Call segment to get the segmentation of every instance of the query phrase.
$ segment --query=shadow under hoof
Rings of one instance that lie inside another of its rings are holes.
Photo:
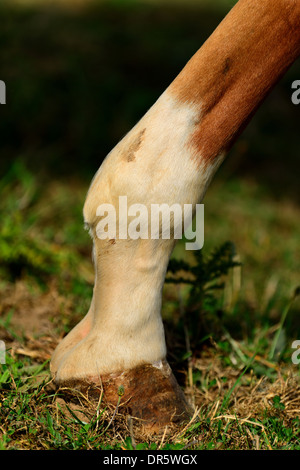
[[[117,407],[119,413],[129,415],[141,421],[142,425],[156,432],[168,425],[173,424],[177,425],[189,421],[193,414],[193,409],[187,402],[183,392],[177,382],[167,361],[161,361],[157,365],[147,364],[119,373],[87,378],[83,379],[70,380],[56,384],[60,387],[66,387],[72,390],[76,390],[88,395],[89,400],[94,400],[98,403],[101,396],[101,404]]]

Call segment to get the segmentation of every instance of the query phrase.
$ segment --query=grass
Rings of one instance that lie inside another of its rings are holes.
[[[298,261],[291,256],[299,233],[295,227],[290,244],[269,228],[275,225],[285,232],[288,215],[267,195],[261,198],[262,212],[270,217],[257,217],[255,227],[249,224],[246,240],[244,230],[234,230],[235,248],[214,257],[226,267],[223,271],[214,267],[216,277],[200,279],[196,274],[213,265],[212,247],[222,243],[230,233],[225,220],[236,216],[236,210],[247,214],[257,188],[245,179],[241,185],[234,179],[225,186],[218,181],[212,186],[206,210],[206,230],[213,234],[198,261],[190,252],[182,263],[183,243],[178,245],[173,255],[173,267],[167,278],[174,278],[179,267],[180,283],[165,283],[163,311],[170,362],[176,375],[188,398],[196,407],[197,415],[184,429],[170,429],[163,435],[146,436],[135,422],[123,416],[118,410],[106,408],[86,397],[55,389],[49,374],[49,358],[58,341],[86,312],[90,302],[93,280],[89,237],[83,229],[81,211],[87,186],[77,181],[55,182],[46,187],[17,160],[2,182],[2,218],[5,227],[12,227],[9,218],[13,218],[14,226],[11,232],[7,229],[7,242],[12,252],[1,253],[1,286],[0,333],[7,346],[7,363],[0,365],[0,448],[5,449],[248,449],[300,449],[300,424],[299,419],[300,399],[299,368],[291,363],[292,341],[297,339],[299,300],[295,293]],[[256,231],[268,233],[270,245],[281,242],[276,248],[280,258],[274,258],[254,245]],[[15,236],[16,230],[22,234],[21,251],[8,241]],[[292,204],[289,208],[291,225],[297,220],[299,209]],[[226,206],[226,201],[233,189],[238,196],[236,203]],[[220,230],[216,233],[210,221],[215,220],[216,214]],[[197,280],[191,285],[184,282],[189,274]],[[220,211],[219,198],[225,203]],[[41,256],[41,245],[47,257]],[[13,204],[13,211],[4,210]],[[267,274],[264,267],[265,263],[269,266]],[[254,283],[258,276],[260,285]],[[278,280],[274,283],[275,272]]]
[[[255,376],[244,376],[248,380],[240,383],[239,392],[236,396],[237,404],[228,408],[227,404],[214,397],[214,384],[210,382],[205,386],[197,387],[202,397],[208,394],[215,398],[207,405],[198,410],[197,418],[183,429],[160,436],[145,437],[134,432],[130,422],[121,415],[113,414],[113,410],[101,409],[101,404],[96,408],[84,395],[75,402],[66,404],[66,397],[55,391],[49,382],[48,372],[45,364],[33,366],[28,359],[17,360],[8,355],[8,360],[1,375],[1,397],[5,397],[1,402],[1,449],[72,450],[86,449],[103,450],[113,449],[118,450],[142,449],[146,450],[199,449],[299,449],[300,430],[299,416],[292,411],[299,401],[299,384],[291,377],[287,380],[279,379],[271,385],[265,380],[256,381]],[[220,362],[216,360],[213,368],[214,380],[225,382],[226,377],[230,388],[232,379],[227,371],[218,368]]]

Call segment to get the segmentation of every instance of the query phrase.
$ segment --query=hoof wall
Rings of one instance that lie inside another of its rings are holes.
[[[142,421],[142,424],[155,430],[159,429],[171,424],[180,424],[187,421],[191,418],[193,411],[187,402],[184,395],[175,378],[170,367],[166,361],[161,361],[157,365],[149,364],[141,365],[129,370],[120,373],[104,375],[98,378],[93,377],[80,380],[69,380],[57,384],[61,387],[66,387],[70,389],[78,390],[82,393],[88,394],[89,399],[94,399],[98,402],[101,395],[103,405],[111,405],[118,408],[118,412],[129,415]]]

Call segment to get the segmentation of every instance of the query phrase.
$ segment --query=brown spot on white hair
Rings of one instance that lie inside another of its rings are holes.
[[[124,153],[124,158],[128,161],[126,162],[131,162],[135,160],[135,154],[138,150],[139,149],[143,139],[146,129],[147,128],[143,128],[137,135],[135,135],[132,141],[129,145],[129,146]]]

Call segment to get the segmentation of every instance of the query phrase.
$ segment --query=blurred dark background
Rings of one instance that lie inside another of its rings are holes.
[[[0,170],[3,175],[14,159],[22,159],[29,169],[40,174],[41,178],[80,176],[89,180],[100,165],[104,157],[155,101],[223,18],[234,1],[213,0],[209,2],[159,2],[126,1],[87,2],[85,6],[63,1],[59,4],[24,2],[20,5],[13,2],[3,1],[0,6],[1,27],[0,32],[0,79],[5,81],[7,89],[7,104],[1,106],[0,133]],[[291,103],[291,83],[300,77],[300,64],[298,60],[269,96],[233,149],[220,171],[224,174],[253,175],[275,196],[291,197],[299,202],[299,140],[300,108]]]

